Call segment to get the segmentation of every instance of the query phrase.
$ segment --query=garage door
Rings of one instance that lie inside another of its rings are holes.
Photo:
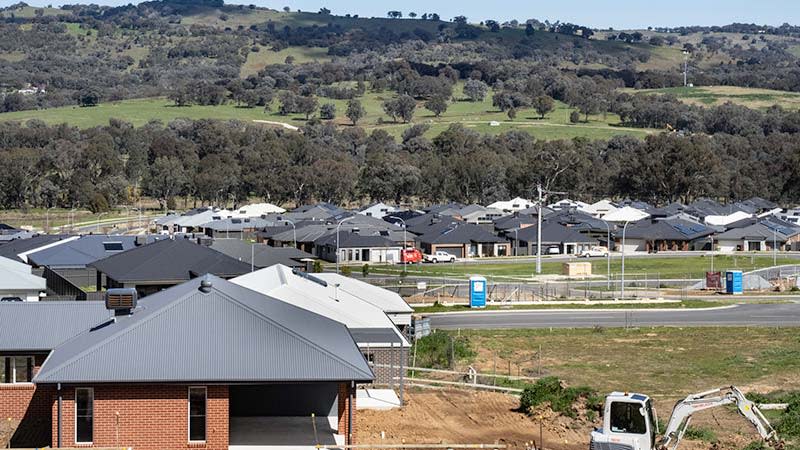
[[[455,247],[451,248],[443,247],[437,247],[437,251],[442,251],[455,256],[458,258],[463,258],[463,247]]]
[[[319,416],[335,416],[337,412],[337,400],[338,388],[336,383],[315,383],[311,384],[282,384],[230,386],[229,390],[230,402],[230,415],[238,417],[289,416],[309,416],[313,413]]]

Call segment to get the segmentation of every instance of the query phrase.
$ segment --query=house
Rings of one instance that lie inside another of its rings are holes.
[[[522,210],[533,207],[536,203],[532,200],[524,199],[520,197],[517,197],[507,201],[499,201],[492,203],[486,206],[489,208],[500,210],[509,213]]]
[[[604,199],[583,207],[579,207],[578,209],[594,217],[599,218],[603,218],[607,215],[616,211],[619,209],[614,203],[606,199]]]
[[[411,319],[413,310],[400,295],[394,292],[357,279],[332,272],[314,273],[316,277],[326,281],[331,285],[336,286],[339,291],[342,291],[369,303],[382,310],[392,321],[396,326],[402,330],[411,324]]]
[[[666,219],[662,220],[643,220],[629,225],[625,231],[625,252],[644,251],[649,252],[670,251],[686,251],[700,249],[710,244],[710,236],[715,233],[714,229],[705,225],[680,219]],[[622,241],[622,232],[617,232],[616,237],[617,243],[621,245]]]
[[[711,226],[721,226],[723,227],[733,223],[753,217],[753,214],[748,212],[742,211],[735,211],[731,213],[723,215],[707,215],[703,218],[705,223]]]
[[[51,350],[84,331],[109,319],[111,315],[102,302],[76,301],[44,301],[40,302],[0,302],[0,417],[20,424],[11,438],[11,447],[44,447],[52,445],[52,425],[51,418],[55,391],[50,388],[36,386],[32,382]],[[43,332],[31,332],[31,330],[40,330]]]
[[[457,211],[457,217],[468,223],[479,225],[487,225],[492,224],[495,219],[502,217],[509,214],[499,209],[487,207],[474,204],[472,205],[468,205]],[[493,231],[493,226],[488,228]]]
[[[249,239],[255,236],[258,231],[268,226],[274,225],[276,222],[260,217],[231,217],[218,220],[213,220],[207,223],[200,225],[199,228],[207,237],[230,239],[228,238],[241,239]]]
[[[337,262],[337,248],[339,253],[338,262],[387,263],[395,263],[400,261],[400,251],[404,247],[388,237],[388,232],[384,234],[364,234],[359,230],[349,230],[330,233],[314,241],[315,253],[319,258],[333,262]]]
[[[516,212],[515,213],[496,218],[493,223],[496,232],[501,235],[506,235],[507,232],[516,229],[517,230],[537,225],[537,218],[535,214],[524,214]]]
[[[46,279],[32,274],[32,267],[24,263],[0,256],[0,300],[5,299],[17,298],[26,301],[38,301],[46,290]]]
[[[210,273],[226,279],[235,277],[251,271],[250,264],[240,261],[208,247],[196,244],[186,239],[164,239],[101,260],[90,264],[96,269],[98,274],[96,287],[99,292],[103,288],[135,288],[141,297],[151,294],[204,274]],[[101,281],[104,274],[106,282],[104,286]]]
[[[575,200],[568,199],[564,199],[546,206],[553,210],[573,210],[575,209],[582,210],[590,205],[584,202]]]
[[[9,401],[20,396],[15,390],[0,390],[2,408],[23,409],[20,426],[48,432],[27,446],[78,447],[123,447],[147,450],[170,448],[241,449],[240,445],[270,446],[277,445],[310,449],[318,442],[328,446],[353,444],[353,424],[357,417],[354,401],[356,384],[373,382],[374,375],[346,327],[340,323],[211,275],[205,275],[142,299],[134,306],[109,302],[114,311],[105,311],[88,326],[85,318],[72,323],[50,317],[58,311],[39,311],[37,324],[49,324],[46,340],[16,325],[5,331],[6,323],[26,319],[27,311],[1,304],[0,354],[13,354],[15,367],[23,368],[22,379],[33,381],[34,390],[24,387],[29,403]],[[96,315],[101,302],[85,302]],[[316,428],[312,431],[309,420],[315,420]]]
[[[621,224],[628,222],[635,222],[648,217],[650,215],[643,210],[628,206],[624,206],[602,217],[604,221]]]
[[[197,210],[193,210],[181,216],[168,216],[162,220],[157,219],[156,223],[159,231],[170,233],[190,233],[201,230],[203,226],[212,221],[225,219],[233,217],[234,213],[225,209],[207,208],[202,208]]]
[[[259,269],[277,264],[281,264],[294,269],[306,270],[309,262],[317,259],[311,254],[292,247],[273,247],[265,244],[253,243],[237,239],[214,239],[210,246],[210,248],[247,264],[252,264],[254,268]]]
[[[402,367],[407,366],[406,360],[409,343],[388,316],[382,309],[363,299],[370,293],[361,291],[367,283],[361,282],[356,288],[351,282],[345,290],[336,282],[329,282],[313,274],[307,274],[282,265],[275,265],[232,279],[231,282],[268,296],[307,310],[341,323],[348,328],[359,348],[367,361],[378,366],[373,368],[378,383],[394,385],[393,377],[402,375]],[[353,291],[361,294],[354,296]]]
[[[731,228],[724,232],[717,235],[715,239],[716,248],[721,252],[750,251],[766,251],[775,248],[779,250],[795,250],[800,249],[800,226],[773,217],[768,219],[752,219],[738,223],[736,228]]]
[[[15,234],[23,230],[20,230],[16,229],[16,228],[5,223],[0,223],[0,235],[4,235]]]
[[[391,215],[399,209],[381,202],[377,202],[369,205],[360,210],[358,213],[366,216],[373,217],[381,219],[387,216]]]
[[[96,269],[89,264],[105,258],[154,241],[155,236],[91,235],[86,235],[73,240],[66,241],[59,245],[40,250],[27,254],[28,263],[35,267],[47,268],[57,273],[59,277],[67,280],[72,284],[79,287],[96,285]]]
[[[477,225],[466,223],[462,221],[449,220],[447,221],[439,222],[429,228],[421,235],[416,238],[419,247],[423,253],[431,254],[437,251],[443,251],[451,254],[458,258],[477,257],[511,256],[511,250],[510,243]]]
[[[580,254],[583,250],[587,250],[593,246],[598,245],[598,240],[569,227],[560,224],[556,222],[547,222],[543,224],[541,232],[542,240],[542,253],[545,254],[549,253],[551,248],[557,249],[559,254]],[[538,247],[538,227],[527,227],[515,233],[507,233],[517,256],[535,255]]]
[[[292,210],[282,215],[292,220],[299,220],[303,219],[310,220],[325,220],[343,213],[344,210],[333,204],[323,202],[312,205],[303,205]]]
[[[263,215],[274,214],[280,214],[286,212],[285,209],[270,203],[256,203],[243,206],[234,211],[233,217],[246,218],[251,218],[262,217]]]

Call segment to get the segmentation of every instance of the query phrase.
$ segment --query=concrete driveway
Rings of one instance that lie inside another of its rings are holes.
[[[336,417],[316,417],[312,423],[312,417],[230,417],[229,432],[229,450],[310,450],[315,449],[315,444],[335,446],[344,444],[344,436],[336,434]],[[316,437],[314,430],[314,423],[316,427]]]

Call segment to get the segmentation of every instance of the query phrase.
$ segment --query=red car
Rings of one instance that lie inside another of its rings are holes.
[[[403,264],[410,264],[417,263],[421,262],[423,257],[421,252],[415,248],[406,248],[401,250],[401,257],[400,262]]]

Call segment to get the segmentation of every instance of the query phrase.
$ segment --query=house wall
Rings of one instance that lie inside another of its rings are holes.
[[[62,385],[62,446],[99,447],[132,447],[137,450],[194,449],[227,450],[229,443],[229,405],[227,385],[207,385],[206,427],[207,439],[205,443],[188,443],[188,385],[111,384],[89,386]],[[75,444],[75,404],[74,399],[76,387],[92,387],[94,391],[93,445]],[[51,403],[52,425],[52,447],[58,444],[58,421],[57,396],[53,396]]]
[[[400,376],[399,364],[402,363],[403,367],[408,367],[408,349],[402,349],[396,345],[394,349],[383,347],[374,348],[360,346],[360,350],[370,364],[375,376],[373,384],[378,385],[385,386],[393,384],[396,385],[400,382],[392,379]],[[392,367],[380,367],[382,366],[394,366]]]
[[[19,423],[15,432],[11,439],[12,447],[28,447],[37,448],[49,445],[50,433],[50,403],[52,396],[52,390],[48,387],[38,387],[32,383],[20,383],[10,384],[0,383],[0,420],[11,420]],[[44,354],[34,355],[33,375],[35,376],[46,358]],[[0,356],[12,356],[9,354],[0,354]]]
[[[354,435],[357,422],[356,416],[356,395],[354,391],[350,386],[349,383],[340,383],[338,390],[338,408],[337,412],[338,416],[338,422],[337,433],[346,437],[346,444],[355,444],[355,440],[353,436],[347,436],[348,426],[350,418],[349,419],[348,409],[351,399],[350,395],[352,395],[352,415],[353,423],[352,430]]]

